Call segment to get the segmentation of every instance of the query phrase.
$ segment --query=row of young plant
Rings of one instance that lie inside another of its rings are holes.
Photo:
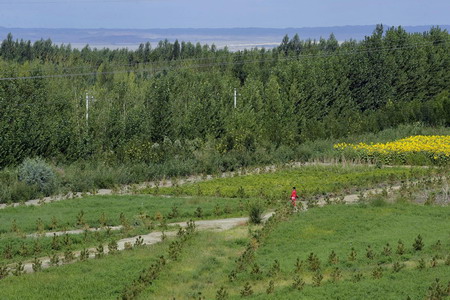
[[[152,229],[159,224],[164,224],[171,220],[176,220],[182,218],[188,219],[203,218],[214,216],[219,217],[239,213],[245,213],[250,201],[241,199],[236,207],[227,204],[223,205],[216,204],[212,210],[208,210],[198,206],[195,210],[190,212],[186,211],[182,212],[179,205],[173,205],[168,213],[164,214],[159,211],[155,212],[154,215],[150,215],[146,212],[141,210],[134,218],[127,218],[123,212],[119,214],[119,218],[111,218],[104,212],[99,215],[98,219],[89,221],[84,210],[80,210],[74,217],[72,222],[65,222],[60,220],[53,215],[50,220],[46,222],[41,218],[37,218],[35,225],[35,230],[38,234],[42,234],[48,231],[55,231],[59,230],[64,231],[75,228],[81,229],[96,228],[102,228],[106,229],[112,226],[121,226],[127,228],[135,226],[143,226],[149,229]],[[28,230],[22,229],[16,219],[13,219],[8,232],[20,235]]]
[[[167,230],[167,223],[161,222],[157,224],[152,223],[149,225],[131,226],[123,214],[121,216],[122,222],[122,226],[120,230],[113,230],[108,226],[104,227],[104,230],[95,231],[91,231],[86,226],[81,234],[70,234],[66,233],[61,235],[54,233],[52,237],[42,236],[38,235],[33,238],[28,238],[25,234],[15,231],[17,235],[13,237],[2,237],[3,244],[0,247],[1,258],[7,262],[22,259],[32,258],[38,255],[54,255],[58,251],[69,251],[78,250],[88,246],[94,246],[98,243],[102,244],[108,242],[137,235],[148,232],[150,230],[154,230],[157,226],[163,230]]]
[[[158,186],[142,190],[141,193],[147,194],[162,195],[160,194],[178,196],[182,195],[195,196],[207,196],[237,198],[249,198],[254,197],[266,199],[270,199],[289,198],[291,185],[286,185],[287,181],[295,182],[302,173],[292,169],[286,169],[287,174],[281,170],[285,169],[282,167],[280,172],[272,174],[268,178],[265,174],[260,176],[256,175],[245,176],[242,182],[225,178],[193,184],[177,185],[170,187],[159,188]],[[372,168],[357,178],[348,177],[349,173],[340,175],[336,173],[336,178],[329,179],[327,175],[316,179],[306,178],[300,184],[298,191],[299,196],[304,199],[313,198],[319,199],[328,193],[331,197],[338,195],[344,195],[352,193],[363,188],[382,186],[391,186],[401,184],[402,182],[434,177],[441,177],[448,173],[448,169],[442,168],[414,168],[392,171],[391,168]],[[320,172],[327,174],[331,171],[319,168],[318,172],[313,172],[316,176],[320,176]],[[341,166],[343,170],[332,170],[337,172],[345,173],[346,168]],[[315,167],[306,167],[305,172]]]
[[[437,204],[444,205],[450,203],[450,177],[443,175],[438,175],[433,177],[424,178],[420,180],[408,182],[403,183],[400,187],[397,198],[398,201],[405,200],[422,203],[426,205],[433,205]]]
[[[280,222],[287,220],[292,213],[292,209],[290,207],[280,204],[273,214],[265,222],[262,227],[251,232],[250,239],[245,249],[235,261],[235,268],[229,273],[228,278],[229,282],[233,282],[237,281],[240,274],[246,271],[247,267],[253,263],[255,258],[255,252]],[[262,208],[255,203],[250,209],[250,223],[259,224],[262,222],[261,216]],[[216,299],[228,299],[229,294],[225,286],[221,286],[217,291],[216,295]],[[248,282],[241,293],[243,296],[250,295],[253,293]]]
[[[436,278],[434,282],[428,287],[427,294],[425,298],[427,300],[442,300],[450,296],[450,281],[448,281],[447,285],[442,284],[440,279]],[[303,290],[306,282],[296,275],[292,280],[290,288],[299,291]],[[250,282],[246,282],[240,291],[241,298],[247,297],[254,294],[254,290]],[[222,286],[216,293],[216,300],[223,300],[228,299],[229,295],[228,291]],[[321,286],[323,278],[323,274],[317,273],[312,278],[313,282],[312,286],[317,287]],[[275,284],[274,280],[269,280],[267,288],[264,292],[268,295],[275,292]],[[331,274],[332,279],[332,283],[336,283],[342,276],[338,270],[334,270]],[[355,273],[352,278],[352,283],[357,283],[363,279],[362,273]],[[372,275],[374,279],[378,279],[382,277],[382,270],[378,269],[373,271]],[[405,299],[412,300],[409,296]]]
[[[149,267],[142,270],[138,278],[134,280],[131,284],[127,285],[122,292],[120,298],[125,300],[134,299],[157,279],[167,263],[179,260],[181,256],[183,248],[186,246],[187,241],[194,236],[196,228],[195,222],[191,220],[187,224],[185,229],[181,227],[177,233],[177,238],[169,243],[168,254],[168,260],[164,256],[160,256],[159,260]],[[163,240],[165,239],[163,234]]]
[[[85,261],[94,255],[93,257],[97,259],[104,257],[107,254],[116,254],[119,250],[117,241],[113,239],[108,242],[106,247],[102,242],[93,250],[83,247],[81,251],[75,252],[71,247],[67,247],[62,255],[55,251],[53,252],[46,266],[55,267],[64,264],[68,264],[77,260],[82,262]],[[0,264],[0,279],[4,278],[10,274],[16,276],[20,276],[26,273],[25,266],[22,261],[19,261],[12,265]],[[127,241],[124,245],[124,250],[128,250],[145,245],[142,237],[138,236],[133,243]],[[32,268],[33,272],[40,272],[45,266],[42,259],[35,256],[32,262]],[[57,241],[54,236],[52,242],[52,246],[57,250],[61,250]],[[34,248],[35,254],[41,253],[38,249]],[[164,233],[163,236],[165,238]]]
[[[405,267],[405,264],[397,261],[392,264],[387,264],[392,261],[394,255],[393,250],[388,242],[383,248],[379,256],[369,244],[367,247],[365,253],[365,258],[368,259],[368,264],[375,261],[377,257],[380,259],[377,263],[377,271],[381,269],[383,264],[386,266],[391,266],[394,272],[398,272]],[[312,272],[319,272],[322,268],[322,263],[317,255],[312,252],[308,255],[305,261],[297,259],[294,265],[294,273],[298,274],[308,270]],[[424,258],[419,259],[417,263],[417,269],[423,269],[428,265],[431,267],[435,267],[439,264],[439,260],[445,259],[444,264],[446,265],[450,265],[450,254],[445,257],[442,253],[442,244],[440,240],[430,247],[437,253],[429,260],[428,264]],[[424,243],[421,236],[419,234],[412,245],[412,249],[408,251],[403,243],[400,239],[395,252],[398,260],[407,261],[408,259],[402,256],[408,252],[415,253],[424,249]],[[341,260],[335,251],[333,249],[328,256],[328,266],[337,266]],[[269,277],[275,276],[281,272],[279,261],[275,260],[267,273]],[[357,261],[358,252],[352,247],[347,257],[346,267],[351,266],[351,262]],[[254,263],[250,274],[254,276],[257,279],[262,278],[263,273],[258,264]],[[335,275],[340,274],[339,267],[333,270],[336,271]],[[377,274],[375,270],[373,274]]]
[[[435,174],[437,175],[413,180],[400,181],[398,190],[394,190],[388,186],[384,186],[381,188],[379,193],[365,193],[362,189],[358,194],[357,202],[361,204],[367,203],[371,203],[376,206],[385,204],[388,199],[401,203],[405,202],[422,203],[426,205],[444,205],[450,202],[450,181],[444,174]],[[305,198],[308,207],[317,207],[319,200],[324,200],[325,204],[344,204],[345,195],[343,194],[337,195],[338,194],[328,193],[328,194]]]
[[[237,279],[237,274],[247,272],[253,280],[259,281],[265,278],[269,279],[268,286],[266,290],[267,295],[273,293],[275,289],[275,281],[282,272],[279,261],[276,258],[266,273],[262,269],[254,260],[254,248],[248,247],[236,262],[238,266],[229,274],[229,280],[232,282]],[[376,263],[374,268],[369,274],[365,274],[361,271],[355,270],[349,275],[347,279],[355,283],[363,280],[366,276],[376,279],[382,278],[387,272],[396,273],[400,272],[405,266],[403,255],[408,252],[403,242],[399,240],[395,252],[400,260],[390,264],[385,263],[395,254],[389,243],[384,246],[380,254],[382,260]],[[302,290],[306,284],[305,277],[309,271],[312,282],[311,285],[317,287],[322,285],[324,281],[324,267],[318,256],[311,252],[304,261],[297,258],[293,266],[293,277],[291,281],[291,288],[297,290]],[[427,268],[434,268],[441,264],[440,260],[444,259],[443,265],[450,266],[450,253],[445,258],[439,250],[442,250],[442,244],[440,240],[430,247],[437,252],[431,259],[427,260],[422,257],[416,262],[416,269],[421,270]],[[329,274],[329,282],[334,283],[345,280],[342,268],[338,267],[340,259],[336,252],[333,249],[328,256],[328,266],[332,266],[332,270]],[[414,242],[410,251],[415,253],[423,250],[425,246],[421,235],[418,235]],[[443,295],[450,295],[450,282],[446,289],[435,285],[430,290],[430,294],[435,295],[440,293]],[[251,296],[254,292],[250,281],[246,281],[240,292],[241,297]],[[369,245],[366,249],[365,253],[365,257],[370,265],[372,261],[374,262],[377,256],[373,248]],[[216,299],[222,300],[227,299],[229,295],[225,287],[221,287],[217,292]],[[351,263],[357,260],[358,252],[352,247],[347,257],[347,263]],[[283,281],[282,286],[286,285],[285,279]],[[248,266],[251,266],[249,273]],[[432,299],[442,299],[440,298],[429,298]]]
[[[218,204],[216,204],[212,211],[206,210],[199,206],[192,212],[180,212],[180,207],[174,204],[169,212],[165,215],[158,211],[152,216],[142,210],[133,220],[128,219],[124,213],[120,213],[118,220],[107,216],[104,212],[100,214],[97,220],[92,221],[95,227],[105,228],[118,225],[128,228],[132,225],[142,225],[152,230],[158,223],[163,224],[169,220],[181,218],[203,218],[213,216],[218,216],[227,215],[248,210],[250,201],[242,199],[247,197],[242,187],[238,188],[240,200],[237,207],[232,207],[227,204],[223,207]],[[435,204],[438,197],[449,199],[450,192],[448,179],[442,175],[435,175],[437,176],[423,178],[412,181],[403,181],[400,185],[399,194],[398,198],[405,199],[413,199],[416,192],[422,190],[433,190],[426,199],[425,204]],[[46,223],[40,218],[37,219],[35,228],[37,233],[43,233],[46,231],[54,231],[59,230],[66,231],[72,228],[88,228],[92,226],[88,224],[85,212],[81,209],[74,218],[74,224],[66,223],[53,216],[50,221]],[[344,204],[345,193],[338,194],[334,193],[321,193],[317,191],[314,196],[302,196],[300,200],[305,201],[308,208],[316,207],[320,199],[325,200],[325,204]],[[287,198],[287,191],[276,196],[268,194],[261,190],[260,197],[265,199],[267,206],[275,205],[282,199]],[[14,233],[21,234],[22,230],[16,220],[13,220],[10,227],[10,232]],[[359,202],[365,202],[368,197],[362,192],[359,193]],[[389,193],[388,187],[384,187],[380,195],[387,198]]]
[[[282,206],[264,225],[261,230],[257,230],[252,234],[252,238],[244,251],[236,261],[236,267],[232,270],[228,276],[230,282],[237,281],[239,273],[246,273],[248,266],[252,266],[250,274],[255,279],[262,279],[264,273],[258,264],[254,262],[256,250],[278,222],[286,220],[288,216],[292,214],[293,210],[290,206]],[[319,286],[324,278],[320,270],[321,263],[317,255],[311,253],[306,260],[309,270],[314,272],[312,277],[314,286]],[[392,262],[393,250],[389,243],[386,243],[381,252],[384,262],[379,262],[371,275],[375,278],[382,278],[384,268],[380,265],[388,260]],[[295,275],[292,284],[293,288],[301,290],[304,286],[305,282],[299,275],[304,268],[305,262],[297,258],[294,271]],[[281,272],[279,260],[275,260],[270,268],[267,272],[268,277],[272,278]],[[421,235],[419,234],[413,243],[411,252],[422,251],[425,246]],[[331,198],[329,193],[324,196],[325,204],[329,205],[335,203],[345,203],[343,195],[335,198]],[[403,242],[399,240],[395,253],[400,258],[409,251]],[[336,282],[342,278],[342,270],[336,267],[330,274],[332,282]],[[247,281],[241,292],[241,296],[248,296],[253,294],[252,286]],[[372,261],[378,256],[369,244],[366,250],[365,257]],[[339,263],[339,256],[332,250],[328,259],[329,265],[335,265]],[[217,292],[216,299],[226,299],[229,293],[223,285]],[[306,203],[308,208],[316,207],[318,204],[319,197],[308,197]],[[438,254],[433,256],[429,262],[429,267],[436,267],[438,264],[438,260],[444,258]],[[398,272],[405,267],[404,263],[397,261],[392,264],[392,272]],[[356,261],[357,257],[357,252],[353,247],[348,256],[348,262]],[[355,272],[352,276],[351,280],[355,282],[362,280],[364,275],[360,272]],[[421,269],[425,268],[427,264],[423,257],[418,262],[417,268]],[[438,251],[442,249],[442,244],[439,239],[431,248]],[[267,294],[274,292],[274,281],[270,279]],[[450,254],[445,258],[445,265],[450,265]],[[360,196],[360,201],[366,201],[363,192]],[[382,194],[387,194],[387,189],[383,189]],[[250,220],[252,220],[252,209],[250,210]],[[441,179],[433,179],[437,182],[441,182]],[[253,215],[259,215],[255,212]]]
[[[105,242],[112,239],[118,239],[133,236],[159,228],[166,230],[168,225],[168,221],[179,218],[184,216],[179,213],[179,207],[174,205],[168,214],[164,215],[158,212],[153,216],[141,212],[135,222],[126,217],[122,212],[119,217],[120,230],[112,230],[111,226],[105,213],[101,214],[98,221],[101,225],[102,230],[90,231],[85,218],[85,214],[83,210],[78,213],[74,224],[76,228],[84,229],[83,234],[78,235],[74,234],[65,234],[61,236],[54,234],[52,238],[43,236],[46,228],[53,230],[62,229],[62,231],[66,231],[70,228],[69,225],[60,227],[57,218],[53,217],[50,224],[45,224],[39,217],[36,222],[37,238],[31,239],[20,230],[16,220],[12,221],[10,232],[14,235],[12,236],[3,235],[1,239],[4,242],[0,247],[1,258],[7,261],[22,259],[31,258],[42,253],[49,255],[56,251],[68,249],[80,249],[80,247],[87,245],[95,245],[96,242]],[[213,214],[218,217],[231,214],[238,211],[244,213],[251,205],[249,200],[241,200],[236,209],[231,209],[229,206],[221,207],[217,204],[214,209]],[[204,212],[202,208],[198,207],[193,214],[195,218],[204,218],[210,216],[209,212]],[[262,211],[264,206],[258,208]]]
[[[138,163],[134,164],[112,165],[96,161],[81,161],[68,166],[54,165],[38,157],[25,159],[21,164],[14,168],[8,168],[0,170],[0,203],[11,205],[24,202],[33,199],[42,199],[47,196],[61,195],[65,198],[72,198],[76,196],[75,192],[79,192],[83,196],[90,194],[95,195],[99,189],[111,189],[116,192],[123,191],[135,193],[139,190],[138,184],[143,182],[154,181],[155,186],[151,193],[159,194],[160,186],[164,186],[169,182],[175,186],[180,185],[186,177],[196,176],[196,180],[201,181],[212,178],[230,177],[263,172],[289,167],[291,163],[289,157],[281,160],[271,160],[242,165],[223,167],[215,165],[216,159],[223,159],[220,155],[212,157],[211,161],[199,160],[190,160],[186,161],[172,160],[159,164]],[[268,168],[263,166],[271,163],[277,164]]]

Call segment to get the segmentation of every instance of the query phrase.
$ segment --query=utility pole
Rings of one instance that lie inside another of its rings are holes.
[[[86,93],[86,126],[88,126],[89,112],[89,95],[87,91]]]
[[[237,90],[238,89],[234,88],[234,107],[236,110],[237,106]]]

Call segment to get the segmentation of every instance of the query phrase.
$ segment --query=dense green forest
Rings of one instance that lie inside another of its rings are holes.
[[[379,24],[372,34],[361,41],[352,40],[339,43],[334,36],[316,41],[285,37],[276,49],[253,49],[235,52],[206,45],[163,41],[153,48],[147,42],[134,51],[125,49],[73,49],[68,45],[55,45],[49,39],[34,42],[15,40],[10,34],[0,45],[0,168],[20,164],[25,158],[38,156],[52,161],[56,164],[95,160],[112,164],[135,163],[158,164],[170,161],[199,161],[212,154],[224,170],[232,163],[220,159],[232,156],[233,166],[244,166],[250,163],[252,157],[266,157],[272,153],[286,152],[304,142],[329,137],[338,138],[353,134],[378,131],[403,124],[450,125],[450,69],[449,32],[433,27],[427,32],[410,34],[400,27],[385,29]],[[237,91],[237,108],[232,104],[235,87]],[[90,99],[87,119],[86,94]]]

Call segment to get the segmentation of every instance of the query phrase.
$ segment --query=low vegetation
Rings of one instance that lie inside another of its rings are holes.
[[[88,298],[95,294],[107,299],[119,298],[160,299],[174,298],[237,299],[243,296],[258,299],[266,299],[270,293],[270,299],[294,299],[301,297],[316,299],[327,298],[331,293],[340,297],[373,295],[373,299],[384,297],[398,297],[425,298],[432,292],[445,295],[450,260],[448,256],[450,245],[448,223],[449,206],[422,206],[402,201],[395,203],[396,194],[383,196],[382,201],[369,197],[355,205],[328,205],[322,208],[311,208],[307,211],[294,214],[289,210],[277,210],[276,216],[263,225],[242,226],[225,232],[198,232],[181,249],[175,239],[158,245],[146,246],[93,261],[83,262],[42,271],[32,275],[7,277],[0,281],[0,288],[5,295],[14,295],[12,299],[33,295],[56,296],[49,285],[56,284],[62,285],[57,295],[72,293],[77,298]],[[163,268],[158,267],[157,277],[143,276],[159,265],[162,256],[172,261]],[[151,278],[149,282],[139,279],[143,285],[133,283],[138,278]],[[68,274],[63,281],[61,272]],[[27,289],[16,289],[25,284]],[[198,249],[202,249],[202,255],[197,255]],[[94,286],[97,288],[82,288],[85,286]],[[405,193],[400,189],[397,194]],[[435,278],[441,279],[436,284]]]
[[[68,200],[64,200],[37,206],[27,206],[9,207],[1,210],[2,221],[0,225],[0,233],[7,233],[12,231],[13,223],[15,222],[15,231],[22,233],[34,233],[75,229],[94,228],[122,225],[127,222],[130,226],[141,225],[146,218],[156,223],[164,219],[171,222],[193,219],[197,219],[197,210],[200,206],[202,211],[200,218],[215,218],[223,216],[236,216],[244,214],[240,209],[253,199],[245,199],[205,197],[193,197],[189,198],[142,195],[116,195],[112,196],[91,196]]]
[[[167,223],[193,219],[226,218],[246,214],[247,208],[253,199],[232,199],[207,197],[181,198],[156,197],[144,195],[136,195],[134,196],[94,196],[51,203],[38,207],[31,206],[23,207],[7,208],[1,211],[2,219],[0,226],[0,263],[8,263],[29,260],[36,256],[50,256],[56,253],[62,253],[67,250],[73,251],[96,246],[100,243],[106,244],[112,241],[147,233],[154,230],[167,230]],[[73,230],[78,228],[81,234],[68,234],[61,236],[44,237],[45,232]],[[121,226],[121,230],[110,230],[111,226]],[[86,231],[90,228],[98,228],[101,230],[96,232]]]
[[[294,168],[285,167],[283,170],[261,174],[251,174],[244,176],[239,176],[228,178],[219,178],[194,184],[187,184],[179,187],[159,188],[152,188],[142,191],[145,193],[156,194],[160,193],[165,194],[204,195],[221,197],[221,196],[242,198],[249,197],[274,198],[279,199],[287,199],[291,188],[296,186],[301,196],[306,198],[313,195],[329,193],[348,192],[357,188],[364,188],[371,187],[386,181],[392,184],[410,178],[420,177],[440,171],[438,170],[423,168],[404,168],[400,167],[384,168],[378,168],[375,166],[359,165],[348,165],[320,166],[305,166]]]
[[[0,203],[10,203],[42,198],[49,194],[58,194],[65,195],[71,192],[95,192],[101,188],[119,189],[121,185],[130,185],[147,181],[158,181],[166,179],[178,179],[182,177],[195,175],[203,177],[207,174],[220,175],[224,172],[237,170],[251,172],[256,169],[271,164],[282,166],[293,161],[304,162],[334,162],[338,161],[359,163],[366,162],[365,156],[353,151],[337,151],[333,149],[333,145],[344,142],[353,144],[363,142],[370,144],[371,142],[384,143],[414,135],[450,135],[450,130],[445,127],[428,127],[417,125],[406,125],[369,134],[358,134],[339,139],[331,138],[306,141],[300,145],[290,147],[284,146],[277,149],[269,149],[263,153],[257,152],[250,152],[244,155],[238,155],[234,153],[217,153],[217,149],[210,149],[201,154],[197,151],[198,157],[182,160],[178,159],[161,162],[126,162],[118,164],[106,163],[96,160],[78,161],[70,164],[49,162],[42,159],[26,160],[36,162],[48,171],[40,181],[46,185],[45,191],[32,181],[26,181],[22,174],[24,169],[34,172],[35,178],[39,174],[35,168],[24,168],[30,164],[24,162],[17,167],[6,167],[0,171]],[[419,160],[408,161],[408,163],[418,164],[431,163],[421,155]],[[376,161],[381,165],[386,162]],[[399,164],[406,161],[398,161]]]
[[[116,254],[106,256],[101,259],[92,259],[72,264],[55,267],[35,273],[22,276],[11,276],[0,280],[0,294],[2,298],[13,299],[54,299],[58,298],[73,299],[84,299],[88,298],[107,299],[117,299],[128,284],[138,277],[143,267],[158,261],[159,257],[167,251],[169,243],[165,242],[148,247],[139,247],[129,251],[123,251]]]

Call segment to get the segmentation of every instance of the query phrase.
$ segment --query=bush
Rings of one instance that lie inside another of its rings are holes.
[[[249,219],[250,223],[255,224],[260,224],[262,221],[262,214],[264,209],[262,205],[260,203],[256,202],[257,203],[252,203],[249,208]]]
[[[375,207],[382,207],[387,205],[387,203],[385,199],[382,195],[376,195],[378,196],[374,196],[371,200],[370,198],[370,204]]]
[[[274,158],[275,161],[279,163],[285,163],[289,161],[294,159],[294,152],[290,147],[283,145],[278,148],[277,148],[273,154]]]
[[[37,186],[35,185],[29,185],[24,182],[17,181],[5,189],[6,196],[5,194],[5,196],[6,202],[10,201],[12,202],[16,202],[25,201],[36,198],[39,196],[39,191]],[[9,192],[9,199],[7,199],[8,194]]]
[[[16,170],[10,169],[7,169],[0,171],[0,203],[17,202],[24,200],[27,200],[39,197],[39,192],[36,185],[29,185],[24,182],[18,181],[17,168]]]
[[[57,188],[57,177],[50,165],[49,165],[43,160],[39,158],[33,158],[35,159],[26,158],[19,167],[18,172],[18,176],[19,180],[31,186],[35,185],[38,189],[38,190],[47,196],[52,194]]]

